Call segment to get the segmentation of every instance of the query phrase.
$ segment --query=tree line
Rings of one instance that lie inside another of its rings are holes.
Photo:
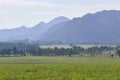
[[[120,49],[119,51],[120,47],[118,46],[114,47],[110,46],[95,46],[87,48],[82,48],[84,47],[72,45],[72,47],[70,48],[57,48],[59,47],[51,48],[42,48],[37,45],[23,44],[14,44],[14,46],[11,44],[9,44],[10,48],[9,46],[8,48],[8,44],[6,48],[5,45],[3,49],[3,43],[2,45],[2,49],[0,45],[0,56],[67,56],[71,57],[72,56],[77,56],[75,55],[83,57],[81,56],[103,56],[101,55],[105,56],[107,54],[105,53],[109,53],[107,55],[111,56],[109,57],[119,56],[120,58]],[[116,54],[113,54],[112,52],[115,51],[114,53]]]

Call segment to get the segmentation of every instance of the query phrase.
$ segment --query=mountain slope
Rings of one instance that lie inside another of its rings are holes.
[[[61,41],[78,42],[99,42],[110,43],[119,42],[120,40],[120,11],[110,10],[108,11],[106,11],[98,12],[94,14],[88,14],[82,17],[78,18],[74,18],[73,20],[54,25],[54,26],[43,33],[40,36],[36,37],[38,40],[53,41]]]
[[[98,12],[94,14],[86,14],[85,16],[77,18],[70,20],[68,18],[64,17],[61,16],[54,19],[47,23],[43,22],[40,22],[40,23],[36,25],[31,28],[28,28],[24,26],[17,28],[12,29],[0,30],[0,41],[6,41],[23,40],[27,39],[32,40],[49,41],[59,41],[72,42],[91,43],[95,42],[100,43],[119,43],[120,39],[120,11],[112,10],[107,11],[103,10],[105,11]]]
[[[36,25],[31,28],[27,28],[24,26],[17,28],[12,29],[0,30],[0,41],[6,41],[19,40],[23,40],[28,39],[33,40],[34,38],[42,33],[53,26],[53,25],[63,22],[69,21],[69,19],[65,17],[61,16],[59,17],[58,17],[54,19],[47,23],[41,22],[40,23]]]
[[[40,35],[44,32],[47,31],[47,30],[55,25],[60,23],[69,21],[69,19],[65,17],[61,16],[55,18],[54,19],[47,23],[41,22],[40,23],[36,25],[32,28],[31,29],[30,34],[32,31],[32,35],[34,35],[29,38],[29,39],[33,40],[35,37]]]
[[[17,35],[18,36],[22,34],[25,34],[28,30],[29,29],[25,26],[21,26],[21,27],[10,29],[8,29],[0,30],[0,41],[5,41],[12,40],[16,37],[13,37]]]

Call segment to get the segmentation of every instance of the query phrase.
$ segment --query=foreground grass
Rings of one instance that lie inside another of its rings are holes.
[[[0,57],[0,80],[120,80],[120,59],[118,58],[89,58],[71,57],[5,57]]]

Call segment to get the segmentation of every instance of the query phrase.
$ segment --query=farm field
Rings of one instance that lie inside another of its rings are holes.
[[[63,56],[65,57],[0,57],[0,80],[120,80],[120,58],[99,58],[81,57],[67,57]]]
[[[72,48],[72,46],[68,45],[43,45],[39,47],[44,48],[56,48],[54,47],[61,48]],[[75,46],[79,46],[85,49],[97,46],[99,47],[102,46],[108,46],[115,47],[117,45],[88,45],[84,44],[86,45],[77,45]]]

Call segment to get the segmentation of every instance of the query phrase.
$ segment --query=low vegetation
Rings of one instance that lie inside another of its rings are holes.
[[[39,45],[33,45],[20,43],[12,44],[14,43],[9,44],[11,43],[0,43],[0,56],[70,56],[68,57],[74,56],[87,57],[85,56],[89,57],[87,56],[92,57],[119,57],[120,55],[120,50],[119,52],[120,46],[110,45],[85,45],[87,46],[83,45],[68,45],[52,46],[40,46],[39,48]]]
[[[16,57],[1,57],[0,60],[0,80],[119,80],[120,78],[120,58],[91,58],[69,57]]]
[[[120,55],[120,47],[118,46],[105,45],[99,46],[101,45],[95,46],[84,46],[76,45],[62,46],[56,47],[58,46],[52,47],[39,47],[39,45],[33,45],[17,43],[16,45],[15,43],[13,44],[15,45],[6,43],[7,44],[0,43],[1,44],[0,47],[0,80],[120,80]]]

